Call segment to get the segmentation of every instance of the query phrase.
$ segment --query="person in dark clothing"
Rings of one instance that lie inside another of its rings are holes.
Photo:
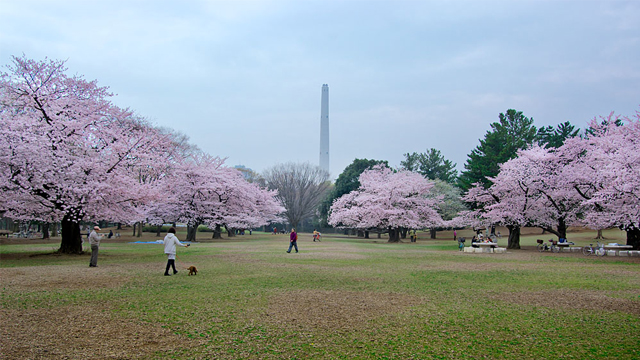
[[[298,253],[297,240],[297,232],[296,234],[294,227],[291,231],[290,236],[290,243],[287,253],[290,253],[293,246],[295,248],[296,253]]]

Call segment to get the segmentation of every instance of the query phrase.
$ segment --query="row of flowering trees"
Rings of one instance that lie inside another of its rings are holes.
[[[13,62],[0,77],[0,215],[15,219],[60,222],[62,239],[59,251],[65,253],[82,252],[79,222],[103,220],[127,223],[142,221],[153,222],[184,222],[195,228],[199,225],[238,227],[254,227],[276,220],[283,209],[275,198],[275,193],[246,182],[239,172],[224,165],[224,160],[203,153],[187,143],[182,135],[152,126],[128,109],[119,108],[110,101],[112,95],[107,88],[98,86],[96,81],[88,81],[79,76],[67,76],[64,62],[51,60],[35,61],[22,57],[13,57]]]
[[[542,147],[536,144],[518,152],[517,157],[501,164],[498,176],[488,178],[490,187],[478,182],[463,196],[463,200],[472,205],[477,210],[461,212],[461,216],[445,222],[437,210],[442,206],[442,196],[434,196],[433,183],[417,173],[403,170],[396,172],[384,165],[378,165],[362,173],[359,178],[360,188],[336,199],[330,208],[328,222],[334,226],[368,230],[373,229],[389,231],[389,242],[399,241],[399,230],[411,228],[424,228],[503,225],[509,229],[508,248],[519,248],[520,228],[526,226],[539,227],[561,238],[567,238],[567,229],[569,225],[585,226],[595,229],[617,227],[627,232],[627,244],[640,248],[640,112],[632,118],[612,115],[599,122],[594,119],[585,135],[568,139],[559,147]]]
[[[519,232],[522,226],[538,226],[562,238],[566,238],[567,225],[586,226],[595,229],[618,227],[627,232],[627,244],[640,248],[640,112],[632,118],[610,115],[600,121],[593,120],[585,136],[570,138],[559,148],[544,148],[536,146],[518,152],[518,157],[502,164],[498,176],[491,178],[492,184],[488,189],[481,184],[475,184],[464,197],[466,201],[476,203],[478,209],[465,215],[470,223],[501,224],[510,230],[508,248],[519,248]]]

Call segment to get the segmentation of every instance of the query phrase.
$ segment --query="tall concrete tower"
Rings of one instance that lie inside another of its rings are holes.
[[[323,170],[330,171],[329,168],[329,89],[328,84],[322,84],[321,101],[321,117],[320,140],[320,148],[319,165]]]

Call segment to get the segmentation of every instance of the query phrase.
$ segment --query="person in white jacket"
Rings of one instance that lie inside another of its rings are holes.
[[[186,247],[190,244],[182,244],[175,235],[176,231],[174,227],[171,227],[168,232],[164,239],[164,252],[168,257],[168,261],[164,275],[166,276],[170,276],[169,271],[171,266],[174,275],[178,273],[175,266],[176,250],[176,245]]]

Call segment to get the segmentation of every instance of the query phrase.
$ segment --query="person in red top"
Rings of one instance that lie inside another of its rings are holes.
[[[290,243],[287,253],[290,253],[293,246],[294,248],[295,246],[296,253],[298,253],[297,240],[297,233],[295,232],[295,228],[292,228],[290,235]]]

